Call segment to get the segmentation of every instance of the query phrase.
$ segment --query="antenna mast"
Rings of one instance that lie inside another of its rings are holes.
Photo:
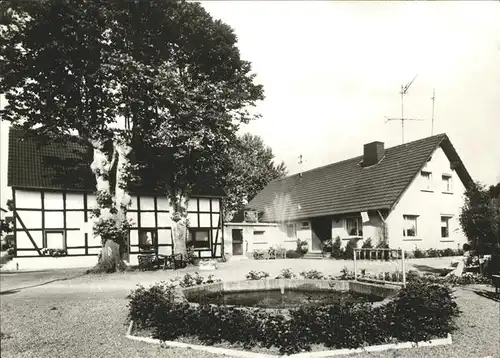
[[[300,167],[299,177],[302,178],[302,169],[303,157],[301,153],[298,158],[299,158],[298,164],[300,165],[299,169]]]
[[[400,96],[401,94],[401,117],[399,118],[387,118],[386,116],[386,122],[388,121],[397,120],[401,121],[402,141],[403,145],[404,143],[404,121],[409,120],[411,120],[420,121],[424,119],[410,118],[405,118],[404,115],[404,97],[407,93],[409,88],[412,84],[418,75],[418,73],[409,83],[405,85],[406,86],[401,85]]]
[[[431,99],[432,101],[432,118],[431,131],[431,135],[433,135],[434,121],[434,117],[435,101],[435,89],[433,89],[433,95]]]

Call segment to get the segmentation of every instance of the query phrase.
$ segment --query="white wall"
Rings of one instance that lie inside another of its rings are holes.
[[[450,162],[441,148],[437,148],[432,157],[423,170],[432,172],[432,191],[421,190],[424,186],[424,181],[419,172],[387,219],[389,242],[391,247],[396,248],[400,247],[407,250],[434,248],[439,249],[449,248],[456,249],[466,243],[466,237],[462,231],[459,222],[459,214],[464,201],[463,196],[465,189],[456,172],[450,169]],[[403,237],[403,215],[418,215],[417,224],[417,235],[413,238]],[[449,233],[450,238],[441,239],[441,215],[451,215]],[[451,174],[453,188],[452,193],[443,193],[441,178],[443,174]]]
[[[381,231],[383,223],[378,213],[376,212],[368,212],[369,221],[362,222],[363,239],[366,240],[370,237],[373,246],[377,245],[382,236],[382,232]],[[344,217],[339,217],[332,220],[332,238],[334,241],[338,235],[342,240],[342,246],[345,246],[351,237],[346,229],[345,222],[345,218],[354,216],[354,214],[351,214]],[[360,213],[356,214],[361,217]]]
[[[233,255],[232,248],[232,230],[237,229],[242,230],[243,236],[243,256],[252,256],[253,250],[266,250],[272,247],[283,247],[289,250],[294,250],[296,247],[296,238],[288,238],[285,231],[282,230],[277,224],[269,223],[227,223],[224,228],[225,235],[224,238],[224,252],[227,254]],[[255,232],[264,232],[260,235],[255,235]]]

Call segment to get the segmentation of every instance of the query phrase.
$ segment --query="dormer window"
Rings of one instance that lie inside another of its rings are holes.
[[[432,173],[427,171],[423,171],[421,172],[422,182],[422,190],[432,191]]]

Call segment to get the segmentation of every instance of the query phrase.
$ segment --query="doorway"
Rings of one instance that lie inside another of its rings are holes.
[[[243,230],[241,229],[232,229],[232,248],[233,256],[239,256],[243,255]]]
[[[315,218],[311,220],[311,229],[312,233],[311,238],[311,243],[310,252],[318,252],[322,251],[322,241],[324,241],[331,238],[332,225],[332,221],[330,217],[321,217],[319,218]]]

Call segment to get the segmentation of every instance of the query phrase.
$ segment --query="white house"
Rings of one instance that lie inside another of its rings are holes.
[[[310,252],[320,252],[321,242],[327,239],[340,237],[344,244],[354,237],[365,240],[370,238],[374,246],[384,239],[391,248],[401,248],[405,250],[459,248],[467,241],[459,223],[459,215],[463,202],[465,188],[473,182],[447,135],[441,134],[385,149],[383,142],[374,142],[364,145],[363,155],[328,165],[271,182],[248,204],[247,209],[258,213],[258,220],[246,220],[241,223],[228,223],[226,246],[230,248],[229,239],[246,243],[239,252],[243,255],[255,249],[270,246],[283,246],[289,249],[295,249],[297,237],[308,242]]]
[[[8,184],[11,189],[14,202],[14,213],[15,257],[13,261],[21,269],[33,268],[80,267],[92,266],[96,263],[101,244],[99,238],[95,238],[92,233],[91,212],[95,205],[95,180],[90,170],[91,149],[76,137],[69,137],[63,142],[46,141],[41,143],[37,138],[25,136],[25,132],[18,127],[11,127],[9,134]],[[133,221],[126,252],[123,256],[125,261],[131,264],[137,264],[137,255],[146,249],[167,255],[171,253],[173,248],[171,233],[171,217],[167,198],[157,191],[139,187],[137,191],[132,193],[132,203],[128,215]],[[190,238],[199,257],[213,258],[222,256],[224,241],[222,207],[222,194],[220,190],[198,188],[188,202],[188,210]],[[68,254],[59,258],[43,255],[44,249],[63,249]]]

